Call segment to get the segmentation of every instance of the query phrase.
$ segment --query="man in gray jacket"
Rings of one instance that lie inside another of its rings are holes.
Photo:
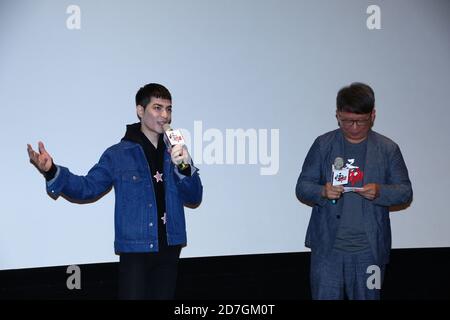
[[[406,205],[412,201],[412,190],[407,168],[398,145],[391,140],[371,130],[375,119],[375,99],[373,90],[366,84],[354,83],[338,91],[336,117],[340,128],[320,136],[315,140],[306,157],[296,187],[297,198],[313,207],[305,241],[305,245],[311,249],[311,270],[310,275],[312,298],[317,299],[362,299],[379,299],[381,286],[391,247],[391,232],[389,214],[389,206]]]

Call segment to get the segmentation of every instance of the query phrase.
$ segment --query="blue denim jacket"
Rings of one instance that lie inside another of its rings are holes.
[[[90,170],[86,176],[78,176],[73,174],[65,167],[57,166],[57,172],[54,178],[47,183],[47,191],[55,199],[62,194],[71,201],[94,201],[109,191],[113,186],[115,193],[115,241],[114,245],[116,253],[125,252],[157,252],[159,247],[157,227],[158,223],[155,193],[153,187],[150,169],[142,148],[139,144],[124,140],[105,151],[96,165]],[[169,245],[183,245],[187,243],[184,206],[194,207],[199,205],[202,199],[203,188],[198,173],[198,169],[192,166],[191,176],[185,176],[179,173],[171,161],[170,156],[166,151],[164,158],[163,181],[165,185],[167,224],[167,240]]]
[[[363,216],[365,229],[374,257],[379,264],[388,264],[391,245],[391,231],[389,213],[389,206],[408,204],[412,201],[412,188],[408,175],[408,171],[398,145],[391,140],[373,131],[368,132],[366,157],[363,184],[376,183],[380,185],[380,196],[372,201],[364,199],[363,206]],[[302,171],[297,181],[296,192],[298,199],[305,202],[313,207],[311,216],[306,235],[305,245],[311,248],[312,253],[324,256],[328,255],[333,247],[342,212],[343,202],[339,201],[335,204],[321,196],[322,188],[327,182],[331,182],[332,174],[332,167],[335,157],[344,157],[344,139],[342,131],[338,129],[327,133],[317,138],[310,149],[303,164]]]

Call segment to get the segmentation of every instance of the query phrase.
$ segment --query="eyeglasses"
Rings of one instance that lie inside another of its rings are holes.
[[[371,116],[368,117],[370,118],[357,120],[344,119],[340,119],[339,115],[338,118],[338,119],[343,126],[346,127],[352,127],[356,122],[356,125],[361,127],[366,126],[368,126],[371,122]]]

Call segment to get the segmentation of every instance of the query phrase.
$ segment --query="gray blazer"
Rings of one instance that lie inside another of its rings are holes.
[[[364,199],[363,203],[364,207],[363,212],[364,226],[374,256],[378,264],[388,264],[391,245],[391,231],[389,213],[389,206],[408,204],[412,201],[412,189],[407,168],[400,150],[397,144],[388,138],[373,131],[369,131],[368,136],[363,184],[372,183],[380,184],[380,196],[372,201]],[[305,245],[310,248],[313,254],[327,256],[333,247],[340,221],[339,217],[342,213],[343,201],[332,204],[330,200],[321,197],[322,186],[332,179],[332,167],[335,157],[344,157],[344,136],[339,128],[320,136],[315,140],[306,157],[296,187],[297,198],[313,207],[311,216],[306,235]]]

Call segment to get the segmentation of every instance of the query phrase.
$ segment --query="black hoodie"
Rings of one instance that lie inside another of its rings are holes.
[[[158,219],[158,233],[159,247],[160,251],[168,246],[167,242],[166,229],[164,219],[165,209],[165,190],[163,181],[157,182],[155,175],[158,173],[163,174],[163,169],[164,153],[166,149],[162,133],[159,137],[157,149],[154,146],[141,130],[141,123],[135,123],[133,124],[127,125],[127,129],[125,135],[122,139],[137,143],[142,147],[151,171],[151,175],[157,203]],[[161,177],[164,181],[164,176]]]

